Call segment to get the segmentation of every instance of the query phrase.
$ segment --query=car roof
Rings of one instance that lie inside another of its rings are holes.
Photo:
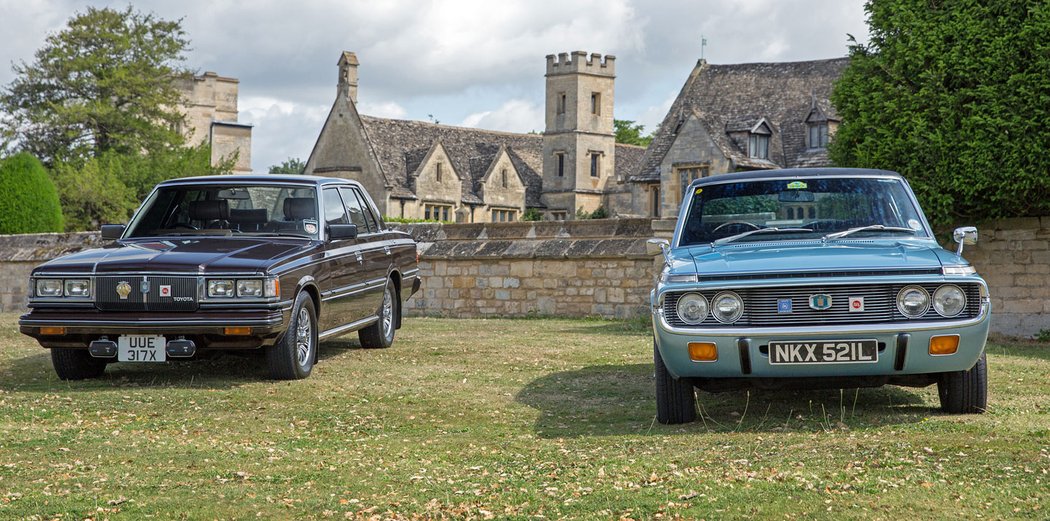
[[[900,174],[889,170],[856,168],[794,168],[792,169],[785,169],[763,170],[718,174],[699,179],[694,183],[698,186],[731,182],[736,182],[777,179],[790,179],[824,177],[885,177],[903,179]]]
[[[345,184],[360,185],[356,181],[347,179],[320,176],[279,174],[236,174],[232,175],[220,175],[200,176],[171,179],[159,183],[164,186],[183,184],[214,183],[231,183],[235,184],[250,183],[290,183],[316,185]]]

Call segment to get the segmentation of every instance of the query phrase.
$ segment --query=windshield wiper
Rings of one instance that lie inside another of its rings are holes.
[[[894,232],[906,232],[914,235],[917,231],[911,228],[888,226],[879,224],[870,225],[852,228],[846,230],[825,235],[822,239],[823,241],[838,239],[858,232],[865,231],[874,230]]]
[[[785,228],[767,227],[753,230],[715,240],[711,245],[719,245],[729,243],[754,234],[772,232],[787,232],[791,233],[796,232],[808,232],[812,234],[813,230],[805,228]]]

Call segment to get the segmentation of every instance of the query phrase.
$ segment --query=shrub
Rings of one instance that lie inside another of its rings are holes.
[[[521,221],[541,221],[543,217],[541,212],[535,208],[529,208],[522,214]]]
[[[125,168],[125,158],[115,153],[107,152],[98,157],[71,163],[55,162],[52,173],[66,216],[66,230],[71,231],[97,230],[101,224],[127,222],[138,201],[133,189],[127,186],[121,178]]]
[[[27,153],[20,153],[0,161],[0,234],[59,232],[63,230],[63,218],[56,187],[49,178],[42,164],[34,157]]]

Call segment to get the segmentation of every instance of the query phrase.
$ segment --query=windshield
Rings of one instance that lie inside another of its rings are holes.
[[[310,187],[267,185],[217,185],[179,185],[160,187],[147,200],[129,225],[126,237],[182,236],[187,235],[244,235],[275,236],[280,235],[318,238],[318,230],[316,189]]]
[[[679,242],[680,246],[696,244],[815,238],[835,239],[880,236],[907,236],[928,237],[921,215],[913,203],[907,188],[899,179],[869,178],[815,178],[809,179],[770,180],[720,184],[697,187],[688,209]]]

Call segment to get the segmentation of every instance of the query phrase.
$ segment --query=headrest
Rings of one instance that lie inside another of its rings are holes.
[[[316,200],[313,198],[288,198],[284,200],[284,214],[286,220],[316,219]]]
[[[189,217],[193,220],[205,221],[216,220],[227,220],[229,217],[229,212],[228,201],[224,199],[213,200],[191,201],[189,207]]]
[[[231,209],[229,219],[232,222],[247,224],[262,224],[267,222],[267,211],[263,208],[257,209]]]

